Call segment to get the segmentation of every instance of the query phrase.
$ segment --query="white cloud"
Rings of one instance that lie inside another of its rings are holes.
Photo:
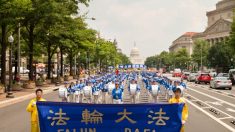
[[[215,4],[218,0],[175,0],[93,0],[88,8],[89,12],[89,16],[98,18],[96,21],[88,21],[90,27],[94,28],[100,31],[102,36],[108,39],[112,39],[117,38],[119,46],[122,50],[122,51],[128,55],[130,51],[133,46],[134,41],[136,41],[137,45],[141,51],[142,55],[145,57],[157,54],[164,50],[168,50],[168,48],[171,44],[171,42],[185,32],[190,31],[203,31],[207,23],[206,12],[215,8]],[[82,8],[83,10],[87,10],[86,8]]]

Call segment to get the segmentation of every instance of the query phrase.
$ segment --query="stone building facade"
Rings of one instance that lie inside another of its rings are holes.
[[[211,46],[219,42],[222,42],[226,40],[229,36],[231,31],[231,27],[233,20],[234,13],[233,12],[235,8],[235,0],[220,0],[216,5],[216,9],[211,11],[209,11],[206,13],[208,20],[207,26],[204,32],[196,33],[191,36],[191,41],[188,41],[187,44],[189,45],[180,46],[183,45],[178,42],[174,41],[172,45],[170,46],[169,50],[171,51],[175,51],[180,48],[186,48],[190,54],[191,55],[193,50],[194,44],[191,44],[196,41],[194,40],[201,39],[208,41],[210,45]],[[181,38],[182,36],[177,39],[177,40]]]
[[[198,33],[194,32],[186,32],[186,33],[182,35],[174,41],[173,42],[171,46],[169,47],[169,51],[172,52],[176,52],[181,49],[184,48],[185,48],[191,57],[193,50],[193,44],[192,37]]]

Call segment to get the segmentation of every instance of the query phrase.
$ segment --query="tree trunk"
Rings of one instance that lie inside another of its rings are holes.
[[[34,80],[34,77],[33,72],[34,74],[33,65],[33,57],[34,51],[33,53],[34,47],[34,27],[33,23],[30,23],[29,32],[29,71],[30,69],[29,74],[29,80],[32,81]]]
[[[70,76],[74,75],[73,74],[73,67],[72,69],[73,65],[73,59],[72,52],[69,56],[70,69]]]
[[[48,65],[47,76],[48,79],[51,79],[51,62],[52,64],[51,59],[52,58],[51,51],[51,46],[50,41],[47,46],[47,51],[48,55],[47,53],[48,57],[48,63],[47,61]]]
[[[62,64],[60,64],[61,68],[60,71],[61,69],[60,75],[62,78],[64,74],[64,70],[62,69],[64,69],[63,60],[63,48],[60,48],[60,53],[61,59],[60,63]]]
[[[7,46],[6,39],[6,34],[7,26],[3,24],[1,25],[2,31],[1,46],[1,83],[4,85],[6,85],[6,50]]]

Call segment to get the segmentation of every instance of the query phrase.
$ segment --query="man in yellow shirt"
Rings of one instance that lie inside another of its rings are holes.
[[[37,89],[36,92],[36,98],[32,99],[28,105],[26,109],[27,111],[31,113],[31,132],[39,132],[39,128],[38,123],[39,125],[38,120],[38,115],[36,103],[38,101],[46,101],[46,100],[42,98],[43,91],[41,90],[43,89]]]
[[[177,87],[174,91],[175,97],[170,99],[169,102],[170,103],[184,103],[184,106],[182,112],[182,125],[181,132],[184,132],[184,125],[186,122],[188,118],[188,107],[184,99],[182,98],[181,97],[181,89]]]

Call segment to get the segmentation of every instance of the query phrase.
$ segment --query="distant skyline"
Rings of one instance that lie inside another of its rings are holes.
[[[171,45],[173,41],[186,32],[200,32],[204,31],[207,25],[207,21],[206,12],[210,11],[215,9],[215,5],[219,0],[92,0],[89,7],[81,7],[82,12],[88,12],[88,17],[95,17],[96,21],[87,20],[87,22],[91,28],[98,30],[103,38],[112,40],[116,39],[118,43],[118,47],[122,49],[123,53],[125,53],[129,57],[131,49],[134,47],[134,42],[136,42],[136,47],[140,49],[141,56],[146,57],[158,54],[164,50],[168,51],[169,46]]]

